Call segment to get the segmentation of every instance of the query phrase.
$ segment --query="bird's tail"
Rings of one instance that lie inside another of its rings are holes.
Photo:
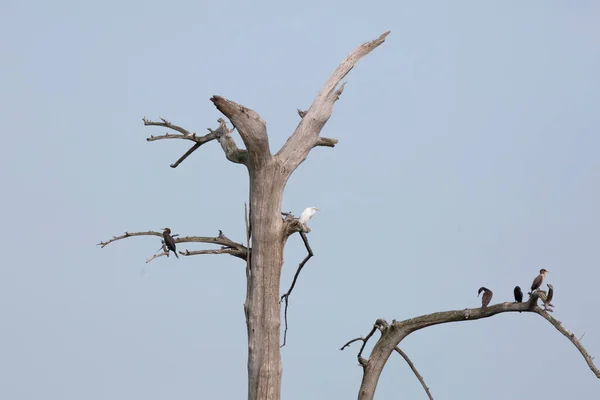
[[[179,258],[179,257],[176,251],[174,251],[175,256],[178,258]]]

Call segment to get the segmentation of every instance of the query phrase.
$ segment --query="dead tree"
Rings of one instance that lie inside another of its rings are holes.
[[[334,147],[338,140],[320,137],[320,132],[332,114],[333,106],[342,93],[344,86],[341,82],[359,60],[383,43],[389,31],[375,39],[360,46],[346,57],[326,82],[307,111],[298,110],[301,119],[293,134],[275,155],[270,150],[265,121],[254,111],[234,102],[215,95],[210,99],[220,112],[229,119],[234,128],[229,131],[224,120],[219,118],[219,127],[205,135],[199,136],[162,118],[159,123],[144,119],[144,125],[165,127],[175,132],[151,137],[146,140],[179,139],[193,141],[194,145],[170,167],[176,167],[203,144],[215,140],[219,142],[228,160],[243,165],[247,168],[250,180],[249,206],[249,220],[246,246],[232,241],[221,233],[216,237],[176,237],[175,242],[197,242],[221,245],[221,249],[179,252],[186,256],[197,254],[230,254],[247,261],[247,290],[244,308],[246,317],[248,337],[248,399],[253,400],[279,400],[282,370],[280,355],[280,276],[283,263],[283,248],[290,234],[304,230],[295,218],[281,218],[281,207],[283,191],[287,181],[296,168],[305,160],[312,149],[319,146]],[[140,235],[161,236],[159,231],[129,233],[100,243],[102,247],[116,240]],[[246,149],[240,149],[231,136],[235,128],[239,134]],[[282,297],[287,304],[291,289]],[[169,254],[164,251],[147,260]]]
[[[360,337],[350,340],[339,350],[343,350],[351,344],[360,341],[362,345],[357,355],[358,361],[363,369],[363,376],[358,396],[358,400],[372,400],[382,371],[392,352],[396,351],[405,359],[420,382],[429,398],[433,399],[428,387],[406,354],[398,347],[401,341],[412,333],[430,326],[452,322],[470,321],[489,317],[506,312],[526,312],[538,314],[549,322],[561,333],[568,338],[582,355],[590,368],[597,378],[600,378],[600,371],[594,364],[593,359],[581,343],[580,338],[562,326],[562,323],[550,315],[547,308],[543,309],[537,305],[538,298],[546,304],[546,293],[542,291],[535,291],[527,303],[500,303],[484,308],[478,308],[440,312],[433,313],[402,321],[394,321],[390,324],[383,319],[378,319],[369,334],[364,338]],[[361,357],[368,341],[378,329],[381,335],[373,348],[368,359]]]

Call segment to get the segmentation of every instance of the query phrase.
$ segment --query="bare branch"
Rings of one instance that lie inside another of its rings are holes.
[[[399,347],[395,347],[395,351],[402,356],[409,366],[421,384],[424,389],[430,400],[434,400],[431,394],[429,389],[425,383],[423,378],[419,373],[414,365],[405,352],[400,349]]]
[[[225,115],[237,129],[252,160],[255,165],[261,165],[270,159],[271,155],[269,145],[265,121],[254,111],[220,96],[214,95],[211,99],[219,111]]]
[[[144,117],[142,120],[143,120],[145,126],[159,126],[168,128],[176,131],[181,133],[184,137],[191,137],[195,136],[195,133],[192,133],[185,129],[177,125],[171,123],[165,119],[161,117],[160,118],[162,122],[157,122],[149,120]]]
[[[305,245],[305,247],[308,253],[307,255],[299,265],[294,277],[291,285],[289,289],[285,294],[281,296],[281,301],[285,301],[284,318],[284,324],[285,322],[283,345],[282,343],[281,347],[285,346],[286,342],[288,326],[287,311],[288,310],[289,298],[295,286],[301,270],[309,259],[314,255],[310,246],[307,238],[305,232],[299,232]]]
[[[560,322],[555,319],[537,305],[537,301],[541,298],[541,292],[535,291],[527,303],[500,303],[484,308],[474,308],[433,313],[402,321],[393,321],[391,325],[380,328],[382,335],[373,348],[365,367],[358,400],[369,400],[373,399],[378,380],[382,370],[390,355],[404,338],[413,332],[430,326],[454,322],[468,321],[491,317],[497,314],[508,312],[529,312],[539,314],[551,323],[558,330],[571,341],[580,352],[595,375],[600,379],[600,372],[594,364],[593,359],[581,344],[574,334],[563,328]]]
[[[179,235],[172,235],[176,243],[206,243],[224,246],[220,249],[191,251],[188,250],[178,253],[187,256],[201,254],[229,254],[245,260],[247,255],[247,248],[243,245],[233,241],[228,238],[220,231],[218,237],[211,237],[189,236],[179,237]],[[120,236],[115,236],[109,240],[96,244],[102,248],[113,242],[135,236],[156,236],[161,238],[163,237],[161,232],[153,231],[147,231],[145,232],[126,232]],[[168,256],[168,252],[164,252],[164,247],[160,247],[164,253],[156,254],[146,261],[147,263],[155,259],[164,255]]]
[[[286,171],[292,171],[305,160],[309,152],[317,143],[320,132],[332,114],[333,105],[342,93],[345,84],[338,86],[341,81],[350,71],[359,60],[383,43],[390,32],[390,30],[377,38],[360,46],[347,56],[337,68],[326,82],[313,102],[310,108],[306,111],[297,110],[302,119],[295,131],[276,155],[282,162]]]
[[[575,334],[571,332],[562,326],[561,322],[557,320],[545,311],[538,307],[536,307],[533,311],[541,316],[549,322],[561,333],[570,340],[573,344],[579,351],[584,358],[589,367],[596,376],[596,377],[600,379],[600,370],[594,365],[593,359],[587,351],[580,341],[585,333],[578,339]]]
[[[109,240],[102,242],[102,241],[96,244],[102,248],[113,242],[123,239],[136,236],[157,236],[162,238],[162,233],[160,232],[151,231],[147,231],[145,232],[125,232],[123,235],[119,236],[114,236]]]
[[[338,142],[338,140],[337,139],[329,138],[323,138],[319,137],[317,141],[314,146],[314,147],[318,147],[320,146],[325,147],[329,147],[333,148]]]
[[[219,127],[214,130],[208,128],[209,133],[203,136],[199,136],[177,125],[175,125],[161,117],[162,122],[153,121],[143,118],[144,125],[149,126],[159,126],[168,128],[181,133],[177,134],[168,133],[163,135],[155,136],[152,135],[146,139],[148,142],[166,139],[182,139],[192,141],[196,143],[181,157],[174,163],[170,165],[174,169],[184,160],[201,146],[206,143],[216,139],[220,142],[223,149],[228,160],[236,163],[245,164],[247,157],[247,151],[238,149],[230,134],[234,130],[228,130],[226,126],[225,121],[221,118],[218,119]]]
[[[365,347],[368,341],[379,327],[378,321],[374,325],[372,329],[366,337],[364,338],[361,337],[353,339],[349,341],[340,348],[340,351],[342,351],[351,344],[357,341],[361,341],[363,342],[357,356],[358,361],[361,366],[365,367],[367,362],[362,356]]]
[[[191,251],[186,249],[185,251],[179,251],[179,254],[186,256],[200,255],[209,254],[229,254],[236,257],[240,258],[244,260],[246,259],[246,252],[237,249],[227,248],[218,249],[198,250]]]
[[[345,343],[340,349],[340,351],[343,351],[345,348],[351,346],[349,345],[357,341],[363,341],[363,343],[365,339],[361,337],[360,337],[349,340],[347,343]]]
[[[163,252],[155,254],[147,260],[146,259],[146,263],[148,263],[152,261],[157,258],[164,256],[169,256],[169,252],[167,251],[165,252]]]

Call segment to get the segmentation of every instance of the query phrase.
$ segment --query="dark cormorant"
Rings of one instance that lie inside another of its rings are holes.
[[[548,295],[547,293],[545,304],[548,306],[555,307],[550,303],[553,298],[553,287],[551,284],[547,284],[549,290],[548,291]]]
[[[164,228],[163,236],[165,244],[166,245],[168,250],[173,251],[173,252],[178,259],[178,255],[176,249],[176,245],[174,240],[171,236],[171,230],[168,228]]]
[[[546,274],[548,271],[544,269],[541,269],[539,274],[534,280],[531,286],[531,293],[532,293],[542,285],[544,279]]]
[[[481,287],[478,291],[478,298],[482,291],[484,292],[484,293],[482,297],[482,309],[486,310],[485,309],[492,299],[493,293],[492,291],[484,287]]]
[[[514,294],[515,302],[520,303],[522,303],[523,298],[523,294],[521,289],[519,286],[515,286],[514,290]]]

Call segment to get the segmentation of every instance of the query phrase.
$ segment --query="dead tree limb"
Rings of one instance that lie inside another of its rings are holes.
[[[250,156],[250,162],[256,167],[265,163],[270,160],[271,156],[265,121],[254,111],[232,101],[226,99],[220,96],[214,95],[211,100],[220,112],[224,114],[238,131]]]
[[[228,238],[219,230],[219,235],[215,237],[187,236],[181,237],[178,235],[172,235],[176,243],[204,243],[224,246],[220,249],[202,250],[189,251],[191,250],[179,251],[179,254],[186,256],[205,254],[229,254],[241,259],[245,260],[248,253],[247,248],[243,245],[233,241]],[[137,236],[152,236],[163,237],[161,232],[153,231],[147,231],[143,232],[126,232],[122,235],[118,236],[114,236],[109,240],[98,243],[97,245],[103,248],[109,244],[119,240]],[[145,262],[147,263],[162,256],[168,256],[168,251],[165,251],[163,245],[159,250],[164,250],[152,256]]]
[[[148,142],[166,139],[180,139],[192,141],[196,143],[181,157],[174,163],[169,166],[175,168],[202,145],[215,139],[219,141],[227,159],[235,163],[245,164],[247,159],[247,151],[239,149],[233,140],[230,135],[233,131],[228,129],[223,118],[218,118],[219,126],[215,130],[208,128],[209,133],[203,136],[199,136],[177,125],[173,124],[164,118],[160,118],[162,122],[153,121],[143,118],[144,126],[156,126],[165,127],[180,133],[177,134],[169,133],[156,136],[152,135],[146,139]]]
[[[562,326],[562,324],[537,305],[537,301],[540,297],[539,292],[534,292],[527,303],[512,303],[508,302],[496,304],[485,309],[475,308],[432,313],[403,321],[394,321],[388,326],[383,325],[379,328],[381,336],[373,348],[369,357],[363,366],[363,377],[359,393],[358,400],[373,400],[376,387],[381,373],[390,355],[405,337],[414,332],[430,326],[453,322],[468,321],[491,317],[497,314],[508,312],[528,312],[538,314],[548,321],[575,345],[582,355],[590,368],[597,378],[600,378],[600,371],[594,364],[592,358],[582,345],[575,335]]]
[[[358,361],[360,365],[364,367],[366,364],[366,360],[361,356],[367,343],[372,336],[379,327],[379,323],[384,320],[377,320],[372,329],[369,333],[365,338],[360,337],[352,339],[345,344],[339,349],[342,351],[351,344],[357,341],[362,341],[362,344],[357,356]]]
[[[338,99],[342,92],[345,84],[338,86],[343,79],[360,59],[368,54],[384,42],[390,31],[384,33],[374,40],[364,43],[348,55],[336,69],[324,85],[308,110],[298,112],[302,119],[294,132],[276,155],[281,162],[285,170],[292,171],[306,159],[310,151],[319,141],[319,135],[322,129],[331,116],[334,104]]]
[[[427,385],[425,383],[423,378],[418,371],[410,359],[405,352],[400,349],[399,347],[395,347],[395,351],[402,356],[409,366],[421,384],[426,393],[430,400],[434,400]]]
[[[288,323],[287,314],[289,302],[289,298],[295,286],[300,273],[302,269],[308,260],[314,255],[310,246],[307,238],[305,233],[301,231],[300,234],[305,245],[305,247],[308,253],[307,255],[299,265],[297,270],[295,274],[291,285],[287,292],[281,296],[280,302],[285,300],[284,317],[284,336],[283,343],[281,347],[285,346],[287,337]]]

